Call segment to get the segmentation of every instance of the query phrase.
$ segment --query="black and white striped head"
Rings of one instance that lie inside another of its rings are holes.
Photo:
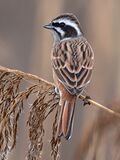
[[[44,26],[44,27],[53,31],[53,33],[55,41],[59,41],[64,39],[67,38],[72,38],[77,37],[81,35],[82,35],[82,31],[80,27],[80,24],[76,16],[72,14],[68,13],[70,14],[66,13],[68,14],[64,14],[59,16],[51,21],[51,23],[48,23],[50,24]]]

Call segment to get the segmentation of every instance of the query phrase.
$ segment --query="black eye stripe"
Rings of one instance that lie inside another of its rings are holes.
[[[62,21],[60,24],[61,27],[64,27],[65,25],[64,21],[63,23]]]
[[[55,27],[64,27],[65,25],[65,23],[63,22],[60,23],[56,22],[52,22],[52,25]]]
[[[59,23],[57,22],[52,22],[52,25],[55,27],[59,27]]]

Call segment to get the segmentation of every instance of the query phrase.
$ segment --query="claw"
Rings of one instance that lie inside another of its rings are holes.
[[[92,98],[90,96],[86,96],[83,101],[84,102],[83,105],[85,106],[86,105],[90,105],[91,104],[88,100]]]
[[[50,88],[49,94],[53,95],[57,94],[55,92],[55,88],[54,86],[51,90]]]

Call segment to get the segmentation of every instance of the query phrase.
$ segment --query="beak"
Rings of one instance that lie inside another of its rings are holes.
[[[48,24],[43,26],[44,28],[48,29],[52,29],[53,28],[51,23]]]

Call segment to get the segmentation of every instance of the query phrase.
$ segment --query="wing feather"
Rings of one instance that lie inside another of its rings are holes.
[[[55,72],[58,78],[58,80],[62,82],[62,83],[68,91],[72,94],[80,94],[80,93],[84,86],[86,86],[90,81],[93,67],[94,61],[94,54],[90,45],[85,38],[81,37],[79,38],[75,38],[71,40],[65,40],[56,45],[53,51],[52,58],[52,63],[53,69]]]

